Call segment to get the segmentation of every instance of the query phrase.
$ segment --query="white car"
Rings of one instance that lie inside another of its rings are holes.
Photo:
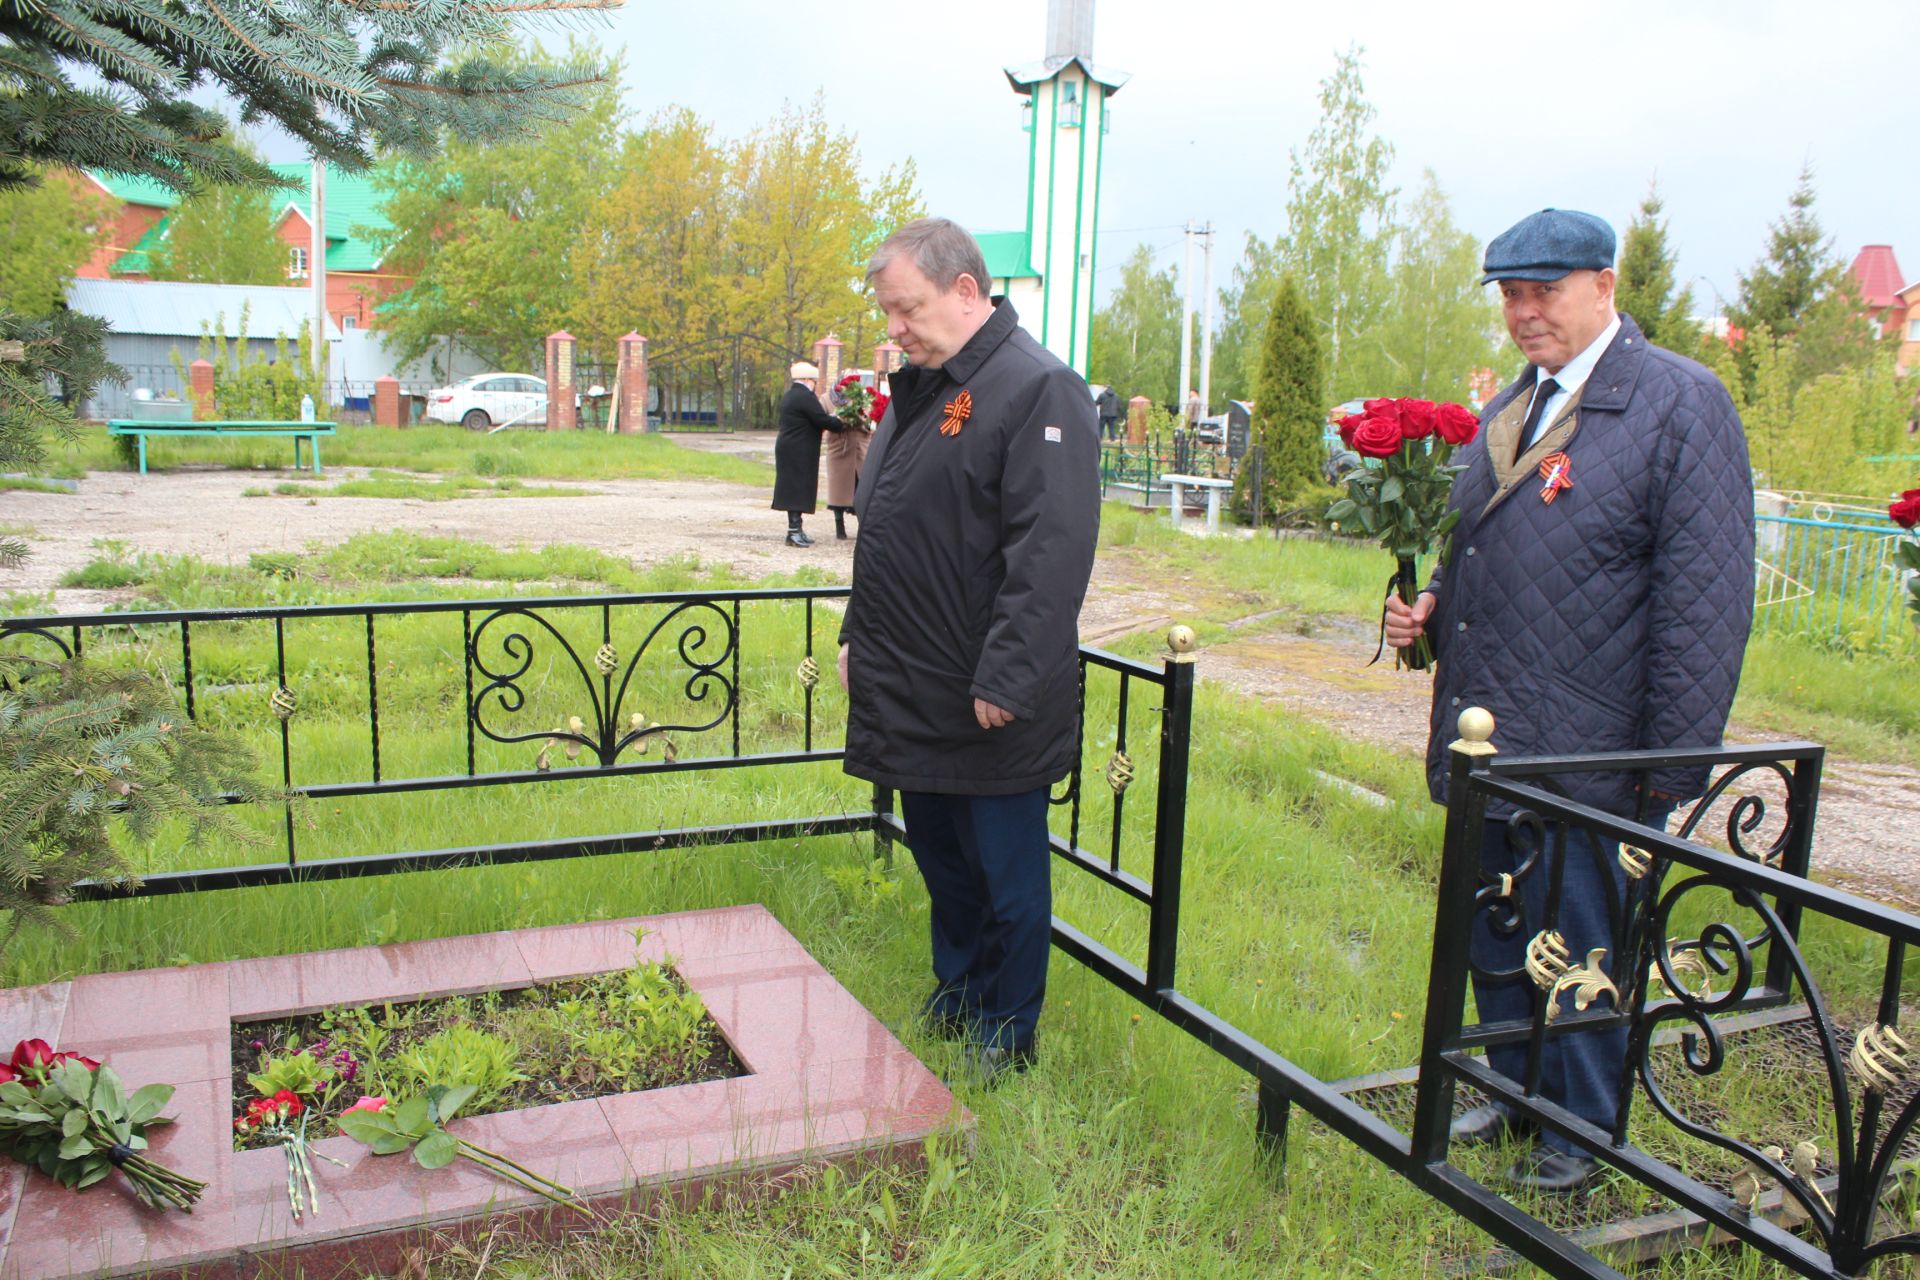
[[[468,430],[485,431],[500,426],[545,425],[548,388],[544,379],[533,375],[493,372],[471,376],[458,383],[429,392],[425,415],[428,421],[463,424]]]

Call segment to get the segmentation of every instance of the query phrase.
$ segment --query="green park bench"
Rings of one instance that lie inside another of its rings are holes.
[[[114,419],[107,423],[109,436],[131,436],[137,441],[138,469],[141,475],[147,474],[147,441],[149,437],[175,438],[189,436],[236,437],[242,436],[291,438],[294,446],[294,463],[296,470],[302,468],[301,441],[306,440],[311,447],[313,473],[321,473],[319,436],[335,434],[335,424],[327,422],[257,420],[175,421],[136,419]]]

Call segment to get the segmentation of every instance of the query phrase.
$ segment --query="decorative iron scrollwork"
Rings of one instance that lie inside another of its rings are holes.
[[[1125,751],[1115,750],[1105,767],[1104,774],[1107,783],[1116,796],[1123,794],[1135,779],[1136,773],[1134,761]]]
[[[296,713],[298,706],[298,696],[292,688],[283,685],[277,688],[269,698],[269,710],[279,721],[286,722]]]
[[[1556,931],[1541,930],[1527,943],[1525,967],[1528,976],[1542,991],[1551,992],[1564,974],[1571,969],[1571,955],[1563,935]]]
[[[1645,850],[1638,847],[1624,844],[1620,848],[1618,859],[1620,865],[1628,877],[1635,880],[1644,879],[1652,868],[1653,862],[1652,856]]]
[[[738,639],[731,615],[714,601],[693,601],[677,604],[652,625],[623,664],[619,649],[611,641],[601,644],[591,659],[599,679],[595,679],[565,636],[539,612],[521,605],[496,610],[475,625],[469,647],[470,661],[486,682],[475,691],[468,713],[475,728],[488,739],[505,744],[548,739],[548,746],[572,744],[568,754],[577,756],[579,747],[592,752],[601,766],[611,766],[629,746],[643,754],[648,737],[675,732],[700,733],[724,723],[734,710],[737,691],[723,668],[735,657]],[[511,630],[507,619],[527,622],[546,632],[577,673],[589,703],[589,715],[572,717],[564,730],[541,729],[511,734],[488,722],[489,711],[512,716],[526,706],[527,690],[522,683],[535,662],[535,642],[526,630]],[[647,656],[655,639],[678,619],[683,624],[672,647],[687,671],[683,689],[687,701],[704,704],[717,692],[718,707],[712,717],[702,722],[660,723],[621,709],[639,663]],[[484,645],[494,631],[504,631],[497,644],[506,663],[490,666]],[[665,754],[670,761],[678,752],[666,738]],[[546,768],[551,750],[543,750],[537,768]]]
[[[797,670],[798,680],[805,689],[811,690],[818,684],[820,677],[819,663],[810,655],[802,660]]]
[[[1572,991],[1574,1008],[1576,1012],[1586,1011],[1601,995],[1610,996],[1618,1008],[1620,1000],[1619,990],[1601,967],[1601,961],[1607,952],[1607,948],[1595,948],[1589,951],[1586,961],[1582,966],[1566,968],[1554,981],[1547,994],[1546,1018],[1549,1022],[1555,1020],[1561,1012],[1559,998],[1563,992]]]

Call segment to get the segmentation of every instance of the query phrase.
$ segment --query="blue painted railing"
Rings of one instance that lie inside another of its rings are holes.
[[[1915,643],[1903,585],[1905,574],[1893,557],[1899,539],[1909,536],[1890,520],[1857,515],[1844,522],[1762,514],[1755,519],[1756,632],[1803,633],[1819,639],[1841,639],[1853,644]]]

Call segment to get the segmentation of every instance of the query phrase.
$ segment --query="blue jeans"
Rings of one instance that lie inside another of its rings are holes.
[[[1013,1049],[1032,1049],[1044,994],[1050,945],[1051,899],[1047,821],[1048,789],[1006,796],[971,796],[900,792],[907,842],[927,886],[931,905],[931,951],[936,990],[927,1007],[928,1014],[967,1020],[982,1043]]]
[[[1590,949],[1607,948],[1600,965],[1618,982],[1611,917],[1623,903],[1625,875],[1617,860],[1618,845],[1571,826],[1567,831],[1561,898],[1555,927],[1565,938],[1572,965],[1583,965]],[[1622,1027],[1547,1038],[1543,1045],[1539,1095],[1605,1131],[1612,1128],[1626,1065],[1628,1030]],[[1494,935],[1487,911],[1475,914],[1470,945],[1474,964],[1504,970],[1523,966],[1526,945],[1544,924],[1550,865],[1544,856],[1518,887],[1525,911],[1524,923],[1510,939]],[[1472,982],[1479,1019],[1487,1023],[1531,1019],[1536,988],[1529,978],[1498,984],[1483,981],[1476,972]],[[1515,871],[1518,857],[1507,848],[1505,823],[1489,820],[1484,830],[1480,867],[1489,876]],[[1527,1046],[1524,1041],[1487,1049],[1488,1066],[1513,1081],[1524,1083],[1527,1066]],[[1584,1155],[1585,1148],[1550,1132],[1541,1139],[1547,1147],[1563,1153]],[[1562,1014],[1572,1012],[1570,995],[1561,995]],[[1548,827],[1548,849],[1553,848],[1553,829]]]

